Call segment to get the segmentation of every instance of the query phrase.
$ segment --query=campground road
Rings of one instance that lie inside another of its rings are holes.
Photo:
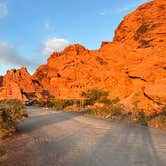
[[[103,120],[75,113],[58,112],[54,112],[50,110],[45,110],[41,108],[34,108],[29,107],[28,110],[30,116],[19,125],[20,134],[17,135],[0,143],[1,149],[5,153],[0,155],[0,165],[3,166],[166,166],[166,131],[154,129],[150,129],[146,127],[138,126],[131,124],[120,123],[109,120]]]

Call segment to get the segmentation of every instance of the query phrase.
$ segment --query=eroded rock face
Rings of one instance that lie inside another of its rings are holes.
[[[146,110],[159,109],[160,104],[156,102],[156,98],[163,98],[161,95],[152,93],[151,89],[156,90],[159,82],[166,76],[166,48],[165,50],[166,42],[166,0],[156,0],[144,4],[137,9],[137,10],[126,16],[115,32],[115,36],[113,42],[106,41],[102,42],[101,47],[97,50],[87,50],[84,46],[77,44],[68,46],[63,52],[54,52],[50,57],[45,65],[41,65],[36,71],[33,76],[33,78],[39,81],[41,85],[53,95],[62,98],[73,98],[78,97],[82,91],[96,87],[102,89],[110,91],[110,98],[119,97],[129,110],[131,105],[135,102],[139,101],[139,107]],[[166,94],[165,86],[163,85],[160,90],[162,93]]]
[[[70,45],[61,52],[54,52],[48,59],[46,64],[40,66],[31,77],[24,67],[19,70],[9,70],[5,76],[0,78],[0,84],[1,86],[3,81],[3,87],[1,90],[0,95],[5,93],[4,89],[10,87],[14,82],[20,88],[20,92],[29,93],[35,93],[37,97],[42,90],[47,90],[52,95],[58,98],[75,98],[79,97],[81,92],[89,89],[96,88],[106,90],[110,92],[110,98],[120,97],[122,103],[127,110],[132,110],[133,103],[137,102],[139,107],[149,112],[160,109],[165,103],[165,98],[166,90],[165,86],[166,68],[166,14],[166,0],[156,0],[144,4],[135,11],[125,17],[125,18],[116,30],[113,42],[106,41],[102,42],[101,47],[97,50],[89,50],[79,44]]]
[[[127,15],[118,27],[116,31],[115,32],[114,42],[121,42],[136,48],[160,47],[165,47],[166,45],[166,13],[165,15],[166,9],[166,1],[164,0],[156,0],[149,2],[142,5],[136,10],[133,12]]]
[[[14,69],[9,70],[3,78],[3,80],[1,82],[0,99],[10,99],[8,98],[23,100],[27,100],[27,99],[26,95],[29,94],[35,93],[37,90],[39,85],[33,80],[32,81],[31,75],[30,75],[25,67],[23,67],[19,69],[18,70]]]
[[[160,104],[166,104],[166,76],[165,78],[158,80],[157,80],[154,82],[146,86],[145,87],[145,91],[144,91],[147,96],[148,97],[156,102]]]
[[[128,95],[129,91],[126,91],[125,86],[128,86],[130,84],[130,80],[127,75],[127,74],[121,71],[122,68],[120,64],[114,63],[115,61],[119,63],[120,62],[111,56],[119,56],[125,57],[125,53],[127,53],[128,48],[126,48],[122,45],[115,45],[110,42],[103,42],[99,50],[89,50],[82,46],[78,44],[72,45],[68,47],[60,53],[53,53],[48,60],[46,64],[39,67],[33,75],[33,79],[39,80],[40,84],[46,89],[53,95],[62,98],[73,98],[78,97],[82,91],[96,87],[108,90],[113,89],[114,93],[111,93],[112,97],[123,96]],[[122,89],[117,93],[117,87],[115,90],[115,86]],[[126,51],[124,53],[120,52],[120,48]]]
[[[31,75],[30,75],[25,67],[21,67],[23,68],[17,70],[15,69],[8,71],[7,72],[5,76],[4,77],[3,81],[3,85],[7,87],[13,85],[11,84],[15,83],[19,86],[22,91],[27,92],[33,92],[35,91],[35,87],[32,80]]]

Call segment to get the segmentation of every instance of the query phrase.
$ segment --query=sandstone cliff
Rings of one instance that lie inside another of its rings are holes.
[[[114,42],[121,42],[136,48],[160,47],[165,47],[166,45],[166,13],[165,15],[166,9],[166,1],[164,0],[153,0],[155,1],[148,2],[140,6],[138,9],[131,13],[127,15],[124,19],[120,24],[115,32]]]
[[[166,0],[155,0],[144,4],[139,7],[133,12],[125,17],[116,30],[113,42],[103,41],[99,50],[89,50],[79,44],[70,45],[61,52],[53,52],[48,59],[46,64],[40,66],[35,72],[32,77],[28,74],[25,68],[18,70],[19,71],[14,70],[7,72],[6,76],[0,78],[0,86],[3,81],[3,87],[10,87],[12,83],[16,83],[21,92],[24,92],[24,94],[42,92],[42,90],[48,90],[50,94],[58,98],[78,98],[81,92],[95,87],[109,91],[111,99],[118,97],[121,99],[121,103],[126,110],[130,110],[134,102],[138,102],[140,108],[150,112],[158,110],[166,103],[166,44]]]
[[[125,17],[115,32],[115,36],[113,42],[102,42],[101,47],[97,50],[89,50],[78,44],[72,45],[68,47],[63,51],[59,53],[55,52],[51,55],[46,64],[39,67],[33,75],[33,79],[38,80],[45,89],[49,90],[51,94],[61,98],[73,98],[78,97],[81,91],[95,87],[108,90],[111,98],[119,97],[124,105],[128,107],[128,109],[133,102],[139,101],[139,106],[145,110],[159,109],[160,105],[166,102],[166,91],[165,82],[166,72],[165,68],[166,64],[166,48],[165,50],[166,42],[166,0],[156,0],[144,4],[139,7],[133,12]]]

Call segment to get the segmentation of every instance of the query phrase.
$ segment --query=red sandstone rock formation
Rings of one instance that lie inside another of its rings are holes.
[[[114,42],[121,42],[131,46],[137,48],[159,47],[163,46],[164,48],[166,45],[166,13],[165,15],[166,9],[166,1],[164,0],[153,0],[155,1],[148,2],[142,5],[136,10],[133,12],[127,15],[118,27],[116,31],[115,32]]]
[[[28,94],[36,93],[36,90],[37,92],[39,86],[36,81],[32,80],[31,76],[28,72],[25,67],[23,67],[19,69],[18,70],[14,69],[7,71],[6,75],[3,77],[1,77],[0,86],[1,84],[0,93],[0,99],[11,99],[27,100],[28,96]]]
[[[68,47],[63,51],[59,53],[55,52],[51,55],[46,64],[39,67],[34,74],[33,78],[38,80],[43,85],[44,89],[47,89],[52,95],[63,98],[67,98],[78,97],[81,91],[96,87],[103,89],[108,90],[111,98],[119,97],[126,106],[132,105],[134,102],[139,101],[139,107],[148,110],[154,108],[158,109],[162,103],[158,103],[157,98],[161,98],[165,103],[165,96],[161,94],[166,94],[165,84],[161,80],[165,79],[166,73],[166,52],[165,48],[166,44],[166,0],[156,0],[144,4],[135,11],[125,17],[121,24],[117,28],[113,42],[102,42],[100,49],[91,51],[78,44],[72,45]]]
[[[110,98],[119,97],[125,108],[129,110],[132,108],[134,102],[138,102],[138,106],[150,113],[156,110],[159,110],[162,105],[166,104],[166,84],[165,80],[166,76],[166,17],[166,0],[156,0],[144,4],[135,11],[125,17],[121,24],[117,28],[113,42],[102,42],[101,47],[97,50],[89,50],[79,44],[70,45],[61,52],[53,52],[46,64],[40,66],[36,71],[32,77],[28,74],[25,68],[18,70],[12,70],[8,72],[4,78],[0,77],[0,86],[3,84],[2,92],[0,94],[5,93],[4,87],[10,87],[11,83],[17,84],[18,94],[20,88],[22,92],[28,93],[33,92],[40,92],[43,90],[48,90],[50,94],[58,98],[78,98],[81,92],[95,87],[110,91]]]

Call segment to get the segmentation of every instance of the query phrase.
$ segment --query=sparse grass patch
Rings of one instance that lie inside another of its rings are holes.
[[[155,117],[147,122],[149,127],[158,128],[162,129],[166,129],[166,115],[160,115],[156,117]]]
[[[134,103],[134,107],[130,115],[131,120],[130,118],[130,120],[133,122],[138,123],[144,125],[148,124],[146,123],[146,119],[144,111],[139,109],[137,103]]]
[[[70,106],[74,104],[74,101],[72,100],[65,100],[59,99],[55,99],[49,103],[48,106],[49,107],[51,107],[57,110],[62,110],[66,108],[68,106]]]
[[[98,106],[96,107],[86,108],[84,112],[86,114],[90,114],[95,116],[104,118],[109,119],[107,118],[112,119],[121,119],[122,117],[122,110],[119,104],[112,104],[108,105],[104,105],[100,107]]]

